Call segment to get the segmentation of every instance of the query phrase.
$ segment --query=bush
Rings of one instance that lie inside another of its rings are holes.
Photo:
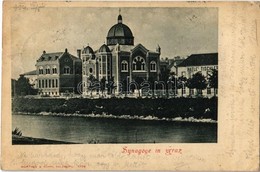
[[[21,129],[20,131],[17,127],[12,131],[12,135],[21,136],[22,136],[22,134]]]
[[[159,118],[167,117],[172,118],[181,116],[182,117],[193,117],[199,118],[203,117],[217,120],[217,98],[180,98],[166,99],[162,98],[154,99],[143,98],[145,99],[125,98],[97,99],[78,99],[78,98],[66,100],[64,99],[55,99],[49,98],[39,99],[19,98],[15,98],[12,103],[12,108],[14,112],[28,112],[37,113],[45,111],[45,112],[66,113],[73,113],[78,112],[84,114],[89,114],[93,112],[98,113],[104,112],[109,114],[118,115],[138,115],[142,116],[153,115]],[[210,109],[210,110],[206,112],[206,109]]]

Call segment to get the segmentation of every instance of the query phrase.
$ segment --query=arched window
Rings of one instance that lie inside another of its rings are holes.
[[[125,60],[124,59],[121,63],[121,71],[126,72],[128,71],[128,62]]]
[[[43,74],[43,67],[41,65],[39,68],[39,74]]]
[[[70,74],[70,67],[66,66],[64,68],[64,74]]]
[[[53,74],[57,74],[57,70],[56,66],[53,66],[52,71]]]
[[[150,63],[150,71],[152,72],[156,72],[156,63],[157,62],[153,61],[151,62]]]
[[[89,68],[89,73],[92,74],[93,72],[93,68]]]
[[[46,68],[46,74],[50,74],[50,67],[48,65]]]
[[[133,70],[145,70],[145,61],[143,57],[138,56],[134,58],[133,63]]]

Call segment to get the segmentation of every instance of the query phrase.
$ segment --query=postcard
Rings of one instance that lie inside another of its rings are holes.
[[[210,170],[227,171],[246,170],[254,171],[259,170],[259,74],[260,4],[256,2],[87,2],[5,1],[3,17],[2,134],[2,169],[7,170],[170,170],[179,171]]]

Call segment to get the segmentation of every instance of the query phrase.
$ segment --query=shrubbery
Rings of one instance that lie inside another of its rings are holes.
[[[60,99],[46,98],[42,99],[22,98],[15,98],[12,103],[12,107],[13,111],[18,112],[24,112],[37,113],[42,112],[65,113],[76,113],[89,114],[91,113],[100,114],[103,112],[110,114],[117,115],[133,115],[146,116],[150,115],[155,116],[161,118],[165,117],[169,118],[180,117],[189,117],[193,116],[196,118],[209,118],[217,120],[217,98],[183,98],[163,99],[165,98],[151,99],[120,98],[104,99],[82,99],[76,98],[65,100],[67,99]]]

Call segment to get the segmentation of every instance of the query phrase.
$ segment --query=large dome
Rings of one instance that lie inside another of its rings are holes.
[[[118,23],[111,27],[109,31],[108,30],[107,39],[107,45],[114,45],[118,44],[123,45],[134,45],[134,38],[132,32],[128,26],[122,23],[122,17],[120,14],[118,17]]]

